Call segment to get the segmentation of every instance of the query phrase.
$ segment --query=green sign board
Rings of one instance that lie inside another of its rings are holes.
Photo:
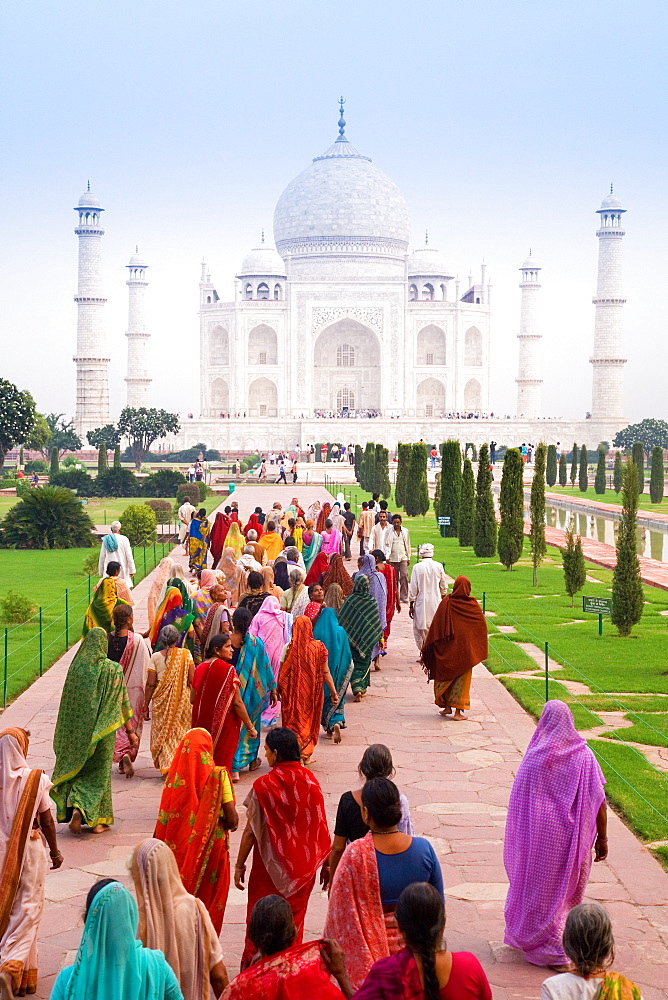
[[[610,615],[612,612],[612,598],[591,597],[583,596],[582,601],[582,611],[601,615],[604,614]]]

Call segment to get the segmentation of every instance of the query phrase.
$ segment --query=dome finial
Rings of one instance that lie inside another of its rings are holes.
[[[610,194],[612,194],[614,193],[613,188],[613,184],[611,181],[610,188]]]
[[[343,110],[345,102],[344,98],[341,95],[339,103],[340,117],[338,122],[339,132],[339,139],[344,141],[345,137],[345,130],[346,122],[343,115]]]
[[[88,180],[87,183],[87,191],[90,191],[90,180]]]
[[[135,252],[137,255],[139,251],[138,250],[138,244],[136,244],[136,248]]]
[[[265,235],[264,228],[262,228],[261,233],[261,244],[264,245],[265,241]]]

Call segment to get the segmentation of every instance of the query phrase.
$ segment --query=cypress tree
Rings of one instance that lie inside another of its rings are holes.
[[[58,449],[55,447],[51,449],[50,466],[50,476],[57,475],[59,471],[59,466]]]
[[[425,444],[420,443],[412,445],[411,458],[404,507],[408,516],[425,515],[429,509],[429,501],[427,479],[427,449]]]
[[[636,550],[637,534],[638,474],[637,465],[630,459],[624,465],[622,486],[623,506],[617,539],[617,561],[613,575],[612,590],[612,610],[611,619],[621,636],[630,636],[632,627],[640,621],[642,616],[644,595],[640,574],[640,566]]]
[[[664,462],[663,449],[657,446],[652,449],[651,462],[650,489],[650,497],[652,503],[659,503],[663,499],[664,491]]]
[[[471,462],[467,457],[463,464],[462,483],[458,516],[458,537],[460,546],[469,546],[473,544],[474,517],[475,511],[475,487],[473,471]]]
[[[98,461],[97,466],[98,476],[107,471],[108,466],[106,445],[103,441],[98,448]]]
[[[579,490],[584,493],[588,490],[588,462],[587,447],[583,443],[580,453],[579,478]]]
[[[395,486],[395,506],[401,508],[405,508],[405,496],[409,473],[409,469],[412,449],[410,444],[399,443],[397,450],[397,470]]]
[[[567,533],[567,544],[565,549],[561,549],[563,564],[565,588],[566,592],[571,598],[571,608],[574,604],[574,595],[583,588],[586,581],[586,569],[580,536],[575,537],[571,527]]]
[[[606,490],[606,449],[604,445],[599,445],[598,450],[598,457],[597,468],[594,485],[595,493],[599,495],[604,495]]]
[[[498,549],[500,561],[510,571],[513,564],[518,561],[522,553],[524,536],[523,527],[524,523],[523,466],[522,458],[519,450],[515,448],[506,450],[501,481],[499,506],[501,518],[498,533]]]
[[[530,540],[533,570],[533,586],[536,587],[538,582],[538,569],[546,553],[545,528],[545,489],[546,447],[545,443],[539,443],[535,453],[534,462],[534,473],[532,481],[530,504],[531,523]],[[555,449],[555,462],[556,460],[556,447]]]
[[[566,487],[568,480],[568,470],[567,466],[566,453],[562,450],[559,460],[559,485],[562,487]]]
[[[641,494],[644,492],[645,453],[643,444],[640,442],[634,442],[632,450],[632,459],[637,468],[638,478],[638,493]]]
[[[391,486],[389,476],[389,450],[382,445],[378,445],[377,449],[376,463],[377,467],[376,471],[377,475],[377,492],[384,498],[389,500],[391,493]],[[380,456],[379,458],[378,449],[380,449]]]
[[[574,486],[577,478],[578,472],[578,448],[577,443],[573,443],[570,477],[571,486]]]
[[[616,493],[620,492],[622,487],[623,467],[621,452],[617,451],[615,455],[615,459],[613,475],[613,487]]]
[[[550,444],[547,448],[547,456],[545,477],[547,485],[551,487],[555,485],[557,481],[557,456],[556,445]]]
[[[362,469],[363,459],[363,451],[360,445],[355,445],[354,458],[354,467],[355,477],[359,485],[361,486]]]
[[[439,506],[435,512],[437,517],[449,517],[451,522],[447,525],[440,525],[440,532],[443,537],[458,537],[458,516],[462,485],[461,452],[459,442],[455,440],[449,440],[441,445],[441,473],[439,499]]]
[[[376,443],[375,446],[375,452],[373,476],[373,487],[372,492],[377,493],[381,496],[385,496],[382,489],[382,476],[383,448],[382,444]]]
[[[376,492],[375,487],[375,457],[376,455],[374,443],[368,442],[365,447],[361,470],[361,475],[360,484],[363,490],[370,493]]]
[[[491,558],[496,554],[497,531],[497,524],[491,487],[492,481],[492,473],[490,469],[490,459],[489,448],[487,444],[483,444],[480,449],[479,455],[476,488],[473,545],[476,556],[486,558]]]
[[[20,448],[18,466],[19,469],[22,469],[24,465],[24,449],[22,445]]]

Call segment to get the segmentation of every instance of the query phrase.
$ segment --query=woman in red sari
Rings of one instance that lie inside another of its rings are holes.
[[[316,583],[320,583],[321,578],[328,568],[328,556],[321,551],[316,556],[308,572],[304,582],[308,586]]]
[[[333,701],[338,702],[338,693],[327,664],[327,649],[323,643],[313,638],[312,620],[305,615],[295,618],[291,641],[286,648],[285,658],[281,666],[277,682],[278,692],[282,707],[282,723],[296,735],[303,761],[308,762],[318,741],[324,696],[324,684],[328,687]]]
[[[232,762],[238,744],[241,722],[245,725],[251,738],[257,738],[257,733],[251,721],[239,690],[239,679],[232,661],[234,651],[230,635],[220,634],[211,638],[207,650],[207,659],[196,668],[193,680],[195,695],[192,718],[192,727],[206,729],[212,736],[214,764],[225,767],[231,775]]]
[[[275,894],[282,896],[290,904],[296,929],[295,944],[301,944],[308,901],[314,886],[317,871],[322,865],[321,884],[326,882],[328,875],[327,861],[330,848],[330,837],[327,824],[323,793],[317,780],[300,762],[300,749],[295,733],[283,727],[275,727],[266,734],[265,754],[270,767],[269,773],[256,779],[244,803],[247,810],[247,821],[241,841],[234,873],[235,887],[243,891],[248,856],[253,851],[252,865],[248,881],[247,927],[245,945],[241,964],[242,970],[248,966],[257,950],[249,935],[250,919],[256,902],[264,896]]]
[[[262,524],[259,519],[258,514],[262,512],[257,507],[256,510],[251,514],[249,519],[243,530],[244,537],[248,540],[248,532],[251,530],[255,530],[257,536],[256,540],[259,540],[263,533],[264,529]]]
[[[225,512],[219,511],[214,522],[210,538],[210,549],[213,560],[213,570],[217,567],[223,552],[225,545],[225,540],[231,523],[230,518],[227,513],[228,507]]]
[[[204,902],[216,932],[220,934],[230,884],[229,831],[237,829],[238,819],[231,782],[227,770],[214,764],[211,735],[202,728],[190,729],[179,745],[168,773],[161,799],[154,837],[165,842],[174,853],[184,889]]]

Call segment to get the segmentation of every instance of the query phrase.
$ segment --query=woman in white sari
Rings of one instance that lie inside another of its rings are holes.
[[[52,786],[48,777],[40,769],[31,769],[26,762],[30,734],[24,729],[12,728],[0,732],[0,976],[9,994],[22,996],[36,992],[38,973],[37,936],[44,903],[44,885],[47,869],[46,845],[48,845],[54,870],[62,865],[63,859],[58,849],[49,793]]]

